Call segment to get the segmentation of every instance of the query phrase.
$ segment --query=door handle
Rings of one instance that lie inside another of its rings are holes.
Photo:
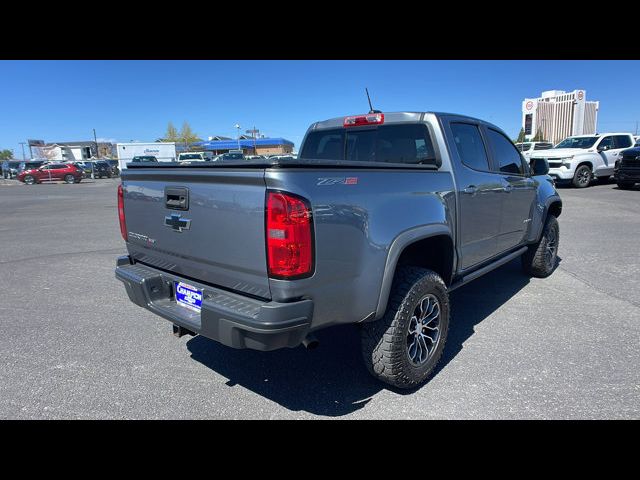
[[[462,190],[463,193],[472,195],[476,193],[477,191],[477,187],[473,185],[471,185]]]

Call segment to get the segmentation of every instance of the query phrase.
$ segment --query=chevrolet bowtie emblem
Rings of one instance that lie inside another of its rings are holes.
[[[190,225],[191,221],[190,219],[183,219],[180,214],[172,214],[164,218],[164,225],[170,228],[176,232],[180,232],[190,229]]]

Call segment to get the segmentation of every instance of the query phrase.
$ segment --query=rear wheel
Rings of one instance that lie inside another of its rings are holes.
[[[634,183],[626,182],[617,182],[617,186],[621,189],[626,190],[632,189],[634,187]]]
[[[541,238],[538,243],[530,246],[527,252],[524,253],[521,258],[523,270],[528,274],[535,277],[542,278],[548,277],[554,270],[556,266],[559,241],[559,225],[556,217],[552,215],[548,215]]]
[[[591,168],[587,165],[582,165],[577,168],[572,181],[573,185],[578,188],[584,188],[588,187],[591,181],[592,175]]]
[[[24,177],[24,183],[30,185],[35,184],[36,182],[35,178],[33,176],[29,175],[28,175]]]
[[[75,183],[75,178],[73,175],[69,174],[68,174],[64,177],[64,181],[68,184],[72,184]]]
[[[413,388],[424,382],[433,371],[441,357],[447,336],[449,321],[449,301],[446,285],[438,274],[430,270],[417,267],[399,267],[394,279],[387,309],[382,319],[362,325],[362,351],[365,363],[371,374],[382,381],[399,388]]]

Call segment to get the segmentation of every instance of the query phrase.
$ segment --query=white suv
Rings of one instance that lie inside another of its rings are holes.
[[[548,142],[524,142],[522,143],[516,143],[515,145],[521,152],[527,161],[529,160],[530,156],[534,151],[543,150],[547,150],[553,148],[553,144]]]
[[[597,178],[605,181],[613,174],[615,163],[621,151],[632,146],[635,142],[632,134],[628,133],[602,133],[604,134],[585,135],[568,137],[551,149],[532,153],[529,158],[546,158],[549,164],[549,173],[557,182],[570,181],[575,187],[584,188],[590,185],[592,179]]]

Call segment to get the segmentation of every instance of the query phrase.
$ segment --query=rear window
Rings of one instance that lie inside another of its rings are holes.
[[[308,134],[299,158],[303,159],[326,160],[341,160],[361,162],[377,162],[411,164],[427,164],[436,165],[436,158],[435,153],[429,132],[424,124],[402,124],[400,125],[384,125],[372,128],[343,128],[314,131]]]
[[[534,150],[543,150],[550,149],[554,146],[552,144],[548,143],[538,143],[534,145]]]
[[[179,157],[180,160],[202,160],[203,156],[200,154],[180,154]]]
[[[225,154],[222,156],[223,160],[242,160],[244,157],[245,156],[241,153],[227,153],[229,154]]]

